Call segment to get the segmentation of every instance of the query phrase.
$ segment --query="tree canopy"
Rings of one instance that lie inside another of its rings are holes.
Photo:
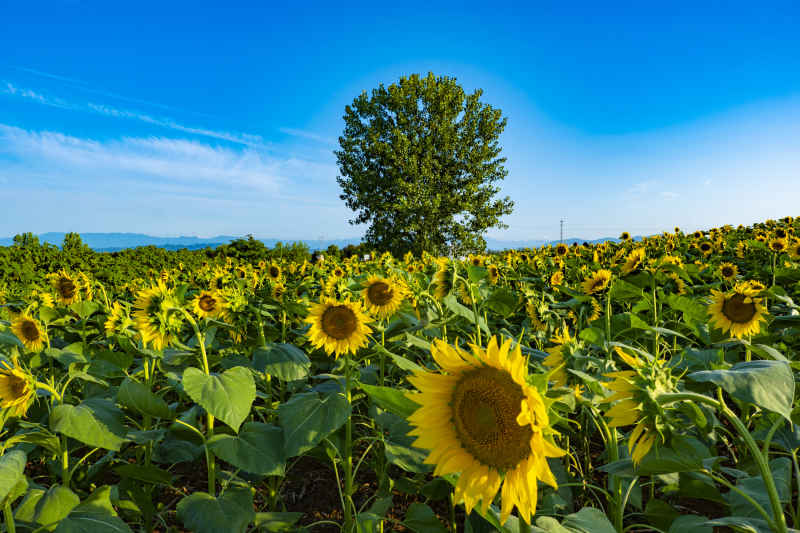
[[[367,245],[397,254],[426,251],[437,254],[474,252],[485,249],[484,232],[491,227],[504,228],[501,217],[512,212],[513,202],[508,198],[494,199],[500,188],[494,184],[507,176],[498,139],[507,123],[500,110],[480,101],[482,89],[466,94],[455,78],[435,76],[430,72],[425,78],[414,74],[386,87],[381,83],[369,97],[365,90],[344,111],[345,128],[339,139],[340,150],[335,151],[340,174],[336,179],[343,190],[340,198],[356,213],[350,224],[369,224],[365,237]]]

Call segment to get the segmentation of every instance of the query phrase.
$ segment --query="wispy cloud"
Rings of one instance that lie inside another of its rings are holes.
[[[0,87],[0,92],[13,96],[27,99],[40,104],[69,110],[89,112],[116,118],[135,120],[149,124],[186,133],[217,139],[256,148],[268,148],[272,146],[259,135],[244,133],[223,131],[187,126],[167,117],[156,117],[143,112],[116,108],[112,106],[90,102],[82,103],[70,102],[60,98],[51,96],[25,88],[20,87],[5,80]]]
[[[307,139],[315,141],[326,145],[335,146],[337,143],[335,139],[330,138],[319,135],[315,133],[297,129],[289,128],[281,128],[280,131],[285,134],[293,136]]]
[[[329,165],[292,158],[277,158],[251,148],[237,149],[211,145],[192,140],[157,137],[132,138],[127,137],[105,141],[74,137],[55,132],[38,132],[0,124],[0,176],[13,177],[18,184],[21,176],[33,177],[54,184],[63,185],[73,179],[81,180],[76,186],[112,185],[119,181],[141,182],[145,186],[155,185],[159,187],[179,185],[190,190],[212,190],[227,189],[228,195],[243,194],[254,191],[275,195],[284,190],[291,191],[295,183],[326,176],[332,181],[336,168]]]

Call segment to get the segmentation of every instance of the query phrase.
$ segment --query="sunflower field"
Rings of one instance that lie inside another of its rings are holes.
[[[800,228],[800,219],[788,218],[684,234],[681,230],[636,240],[624,233],[617,242],[550,246],[460,258],[377,255],[314,261],[285,256],[242,257],[226,253],[143,251],[111,255],[24,243],[0,250],[0,501],[3,532],[110,533],[191,531],[201,533],[264,531],[589,533],[638,532],[688,533],[800,531],[800,409],[795,399],[795,373],[800,367]]]

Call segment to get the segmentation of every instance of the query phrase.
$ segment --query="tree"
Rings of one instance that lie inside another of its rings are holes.
[[[424,79],[415,74],[387,87],[381,84],[369,96],[364,92],[345,108],[343,135],[339,137],[340,150],[335,151],[340,174],[337,180],[343,191],[340,197],[356,214],[350,224],[369,224],[365,237],[367,245],[396,254],[429,252],[437,254],[473,252],[486,249],[482,234],[490,227],[506,228],[499,218],[512,212],[513,203],[509,198],[493,199],[500,189],[493,184],[507,175],[498,140],[507,122],[500,110],[480,101],[481,88],[467,95],[454,78],[438,77],[430,73]]]

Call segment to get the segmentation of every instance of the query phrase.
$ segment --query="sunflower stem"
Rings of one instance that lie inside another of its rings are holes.
[[[692,401],[706,404],[715,408],[731,423],[740,435],[755,461],[765,485],[769,497],[774,519],[771,524],[772,529],[781,533],[787,533],[787,526],[783,510],[770,467],[767,459],[760,449],[748,429],[736,414],[723,402],[721,394],[719,401],[702,394],[686,392],[666,393],[659,396],[656,401],[662,405],[678,401]]]
[[[16,533],[15,523],[10,501],[6,501],[4,505],[4,510],[3,510],[6,527],[8,533]]]
[[[345,375],[345,395],[347,404],[350,409],[350,416],[348,416],[345,427],[345,446],[344,469],[345,492],[344,503],[344,531],[349,533],[352,529],[353,520],[352,513],[352,488],[353,482],[352,459],[352,407],[349,351],[345,353],[344,369]]]
[[[380,351],[379,356],[379,385],[384,387],[385,372],[385,329],[388,325],[388,318],[381,329],[381,345],[384,349]]]

